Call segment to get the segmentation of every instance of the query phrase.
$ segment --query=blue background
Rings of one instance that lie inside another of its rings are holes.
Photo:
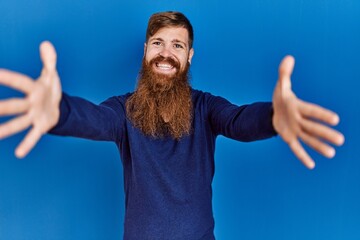
[[[152,13],[167,10],[183,11],[192,22],[195,30],[195,54],[191,70],[193,87],[225,97],[236,104],[270,100],[277,77],[277,66],[284,55],[293,54],[297,60],[292,80],[294,92],[302,99],[318,103],[339,113],[342,121],[337,128],[346,135],[345,145],[338,149],[336,157],[330,161],[309,149],[318,166],[312,171],[307,170],[292,154],[284,142],[278,137],[254,143],[241,143],[221,137],[217,140],[215,177],[213,185],[214,195],[215,232],[218,239],[360,239],[360,164],[359,159],[360,127],[359,93],[360,81],[360,0],[319,0],[307,1],[267,0],[237,1],[233,0],[179,1],[154,0],[150,1],[48,0],[0,0],[0,67],[22,72],[36,79],[42,69],[37,48],[42,40],[51,40],[58,51],[58,68],[64,91],[98,103],[110,96],[133,91],[142,57],[147,20]],[[123,230],[124,202],[122,165],[115,145],[111,143],[45,135],[28,157],[22,160],[15,159],[13,152],[16,146],[24,136],[24,132],[0,141],[0,239],[121,239]],[[21,94],[0,86],[1,99]]]

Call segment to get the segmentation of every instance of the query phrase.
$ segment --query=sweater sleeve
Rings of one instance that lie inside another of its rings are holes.
[[[60,105],[60,117],[56,126],[48,132],[51,134],[66,136],[72,136],[94,140],[111,141],[118,141],[124,128],[125,114],[124,106],[118,97],[112,97],[98,105],[92,103],[82,98],[70,96],[65,93],[63,93]]]
[[[277,134],[272,125],[272,120],[273,110],[271,102],[259,102],[247,105],[239,106],[233,104],[221,97],[213,96],[209,94],[208,101],[208,113],[209,121],[213,130],[216,135],[220,134],[233,139],[241,141],[254,141],[269,138]]]

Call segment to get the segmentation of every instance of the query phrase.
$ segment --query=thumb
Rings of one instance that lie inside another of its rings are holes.
[[[290,79],[292,74],[295,62],[294,56],[288,55],[284,57],[279,66],[279,80],[282,86],[286,88],[291,88],[291,83]]]
[[[49,71],[51,71],[55,70],[56,66],[57,56],[54,46],[48,41],[45,41],[41,43],[40,48],[40,54],[41,60],[43,64],[43,68]]]

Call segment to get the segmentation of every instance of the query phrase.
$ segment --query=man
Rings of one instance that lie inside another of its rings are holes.
[[[99,140],[114,141],[119,149],[124,168],[126,204],[124,239],[214,239],[214,223],[212,211],[212,193],[211,184],[214,172],[214,159],[215,139],[220,134],[240,141],[252,141],[271,137],[278,134],[287,142],[294,153],[308,168],[314,168],[314,162],[299,143],[300,139],[323,155],[330,158],[335,155],[335,150],[323,141],[342,146],[344,139],[343,135],[320,122],[336,126],[340,118],[334,113],[319,106],[301,101],[291,90],[290,78],[295,60],[290,56],[285,57],[279,68],[279,79],[274,90],[272,103],[255,103],[250,105],[236,106],[221,98],[191,88],[188,81],[188,72],[194,52],[192,47],[193,39],[193,30],[189,21],[183,14],[176,12],[165,12],[152,15],[148,23],[143,62],[135,92],[110,98],[99,105],[95,105],[83,99],[69,96],[61,91],[60,81],[56,69],[56,51],[49,42],[43,42],[39,48],[44,67],[37,82],[24,75],[6,70],[0,70],[0,83],[24,92],[27,96],[22,99],[9,99],[0,103],[0,115],[15,114],[19,116],[0,126],[0,137],[3,138],[32,126],[29,132],[17,148],[15,154],[19,157],[24,157],[34,146],[44,133],[60,134]]]

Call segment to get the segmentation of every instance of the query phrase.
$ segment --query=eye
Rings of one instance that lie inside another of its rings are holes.
[[[152,43],[153,45],[160,46],[162,43],[160,41],[156,41]]]
[[[180,44],[176,44],[178,43],[174,44],[174,47],[177,48],[185,48]]]

